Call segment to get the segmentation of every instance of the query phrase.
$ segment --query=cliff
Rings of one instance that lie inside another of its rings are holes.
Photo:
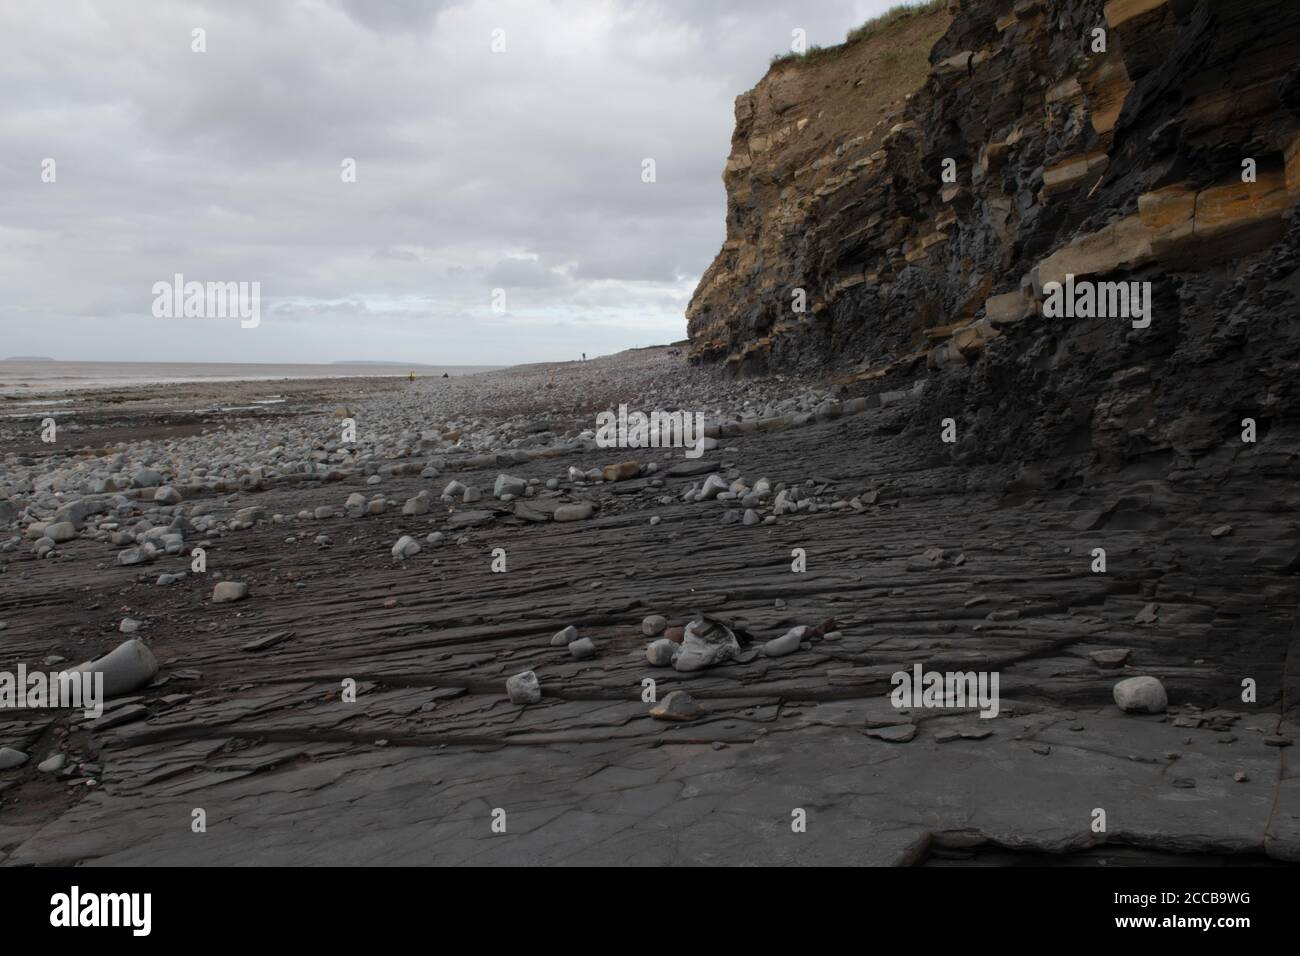
[[[1289,0],[968,0],[819,57],[776,63],[755,89],[736,99],[736,130],[724,177],[729,199],[727,242],[700,282],[688,309],[691,357],[744,374],[797,367],[829,370],[849,393],[868,393],[924,380],[930,398],[912,427],[930,427],[943,415],[957,418],[963,438],[953,454],[990,460],[1076,454],[1124,458],[1156,451],[1183,458],[1203,453],[1250,416],[1265,430],[1300,411],[1294,375],[1300,358],[1300,224],[1300,5]],[[1051,318],[1043,314],[1045,293],[1069,274],[1080,280],[1150,282],[1151,322],[1141,330],[1115,317]],[[928,52],[928,70],[908,93],[905,56],[896,54],[893,73],[881,59],[904,42],[924,43],[928,29],[940,34]]]

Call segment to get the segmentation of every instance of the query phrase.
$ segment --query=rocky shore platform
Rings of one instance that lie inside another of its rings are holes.
[[[1294,748],[1300,696],[1300,497],[1286,431],[1170,475],[1126,466],[1059,488],[1028,466],[953,464],[921,415],[927,384],[887,391],[782,376],[735,382],[687,365],[681,349],[663,348],[444,380],[299,383],[287,402],[242,408],[279,384],[248,383],[202,414],[160,389],[128,413],[92,401],[60,419],[60,439],[43,444],[38,419],[5,419],[0,435],[0,669],[63,670],[128,645],[103,715],[0,708],[0,865],[543,864],[978,864],[982,862],[1273,864],[1300,861],[1300,773]],[[709,439],[699,459],[678,448],[602,448],[594,441],[595,413],[618,405],[705,413]],[[999,709],[893,705],[894,673],[925,671],[997,674]]]

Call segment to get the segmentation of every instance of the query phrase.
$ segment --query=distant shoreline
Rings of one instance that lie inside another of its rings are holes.
[[[222,366],[253,367],[260,366],[293,368],[297,367],[314,368],[324,368],[344,366],[426,369],[466,368],[481,369],[509,367],[498,365],[435,365],[423,363],[407,363],[391,361],[371,361],[367,360],[312,363],[266,362],[216,362],[93,360],[65,360],[36,356],[9,356],[0,358],[0,364],[15,363],[110,366]]]
[[[155,385],[245,382],[270,382],[284,380],[372,378],[404,377],[413,372],[417,378],[457,377],[500,369],[504,366],[398,364],[392,363],[352,363],[342,362],[326,364],[138,362],[50,361],[35,359],[0,359],[0,399],[46,395],[91,389],[108,389]]]

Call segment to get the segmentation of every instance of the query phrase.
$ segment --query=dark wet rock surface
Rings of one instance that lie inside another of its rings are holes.
[[[617,495],[622,482],[580,489],[600,508],[581,522],[530,521],[492,510],[493,521],[452,524],[460,504],[416,516],[394,513],[260,525],[211,536],[207,571],[157,588],[158,571],[187,569],[187,555],[162,555],[146,569],[117,565],[110,546],[82,539],[64,543],[60,559],[10,554],[0,604],[6,661],[89,660],[118,646],[123,615],[138,619],[161,671],[151,685],[114,700],[94,723],[60,714],[0,711],[0,743],[30,757],[0,777],[0,852],[5,863],[909,863],[977,848],[1056,853],[1116,844],[1152,851],[1300,860],[1300,779],[1290,741],[1297,735],[1297,464],[1293,434],[1279,424],[1265,441],[1168,474],[1120,470],[1069,490],[1007,491],[1007,468],[947,465],[900,428],[921,408],[914,399],[798,427],[726,435],[702,472],[818,489],[827,508],[779,515],[771,525],[718,524],[741,500],[681,500],[700,477],[661,469],[664,485]],[[1000,672],[1001,713],[893,707],[890,675],[919,663],[927,669]],[[650,665],[643,621],[663,614],[670,643],[699,616],[734,635],[739,653],[694,672]],[[360,474],[334,484],[288,483],[224,497],[222,506],[293,515],[366,487]],[[1116,681],[1154,676],[1169,694],[1167,714],[1122,714],[1111,696]],[[510,476],[545,481],[575,466],[586,472],[629,456],[585,451],[510,465]],[[688,721],[655,720],[643,696],[649,677],[659,701],[685,690],[700,712]],[[385,477],[384,493],[400,501],[447,484],[415,473]],[[542,699],[523,707],[508,699],[506,680],[527,670],[538,675]],[[391,542],[439,530],[449,539],[394,563]],[[211,604],[213,572],[249,586],[244,601]],[[761,646],[801,625],[810,628],[793,652],[768,657]],[[571,625],[596,651],[580,659],[550,637]],[[501,468],[458,469],[459,479],[490,490]],[[828,503],[870,493],[871,505],[833,509]],[[37,770],[56,751],[70,754],[61,771]],[[507,833],[490,830],[492,809],[508,811]],[[793,809],[808,811],[807,833],[791,832]],[[1107,549],[1107,573],[1091,572],[1095,547]],[[206,810],[207,833],[191,832],[193,809]],[[508,571],[492,572],[493,548],[506,549]],[[791,571],[793,549],[805,549],[807,571]],[[1244,678],[1256,682],[1256,703],[1241,701]],[[1107,832],[1092,831],[1094,809],[1106,810]],[[641,458],[682,464],[679,450]]]

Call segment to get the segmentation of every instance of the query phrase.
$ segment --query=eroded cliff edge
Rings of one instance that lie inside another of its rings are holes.
[[[692,357],[744,374],[795,367],[828,369],[852,394],[878,393],[925,381],[928,399],[909,427],[935,429],[942,416],[957,419],[960,441],[944,454],[994,461],[1086,456],[1089,464],[1158,454],[1174,464],[1210,454],[1252,417],[1261,431],[1295,428],[1300,351],[1300,224],[1300,5],[1286,0],[966,0],[928,17],[952,19],[930,51],[923,85],[880,114],[854,112],[844,83],[883,76],[878,44],[849,44],[835,54],[776,64],[755,89],[736,100],[737,127],[724,178],[728,192],[728,236],[687,309]],[[1045,318],[1043,287],[1070,274],[1080,279],[1151,282],[1152,325],[1140,330],[1117,318]],[[940,176],[948,159],[955,161],[955,183]],[[1253,160],[1254,181],[1243,181],[1244,160]],[[795,310],[802,289],[807,311]]]

